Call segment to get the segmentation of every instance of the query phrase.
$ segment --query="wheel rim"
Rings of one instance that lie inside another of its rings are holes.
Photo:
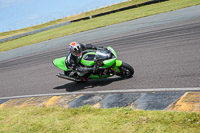
[[[131,75],[131,71],[128,69],[124,67],[122,67],[121,66],[122,76],[129,77]]]

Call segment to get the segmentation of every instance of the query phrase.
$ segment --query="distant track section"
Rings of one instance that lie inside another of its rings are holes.
[[[96,14],[91,16],[85,17],[78,19],[73,20],[71,21],[65,22],[58,24],[50,26],[35,30],[28,32],[13,36],[6,38],[0,39],[0,43],[1,43],[12,40],[20,38],[26,36],[42,32],[48,30],[56,28],[67,25],[71,23],[76,22],[83,20],[91,19],[95,17],[98,17],[106,15],[113,13],[115,13],[121,11],[127,10],[140,7],[161,2],[167,1],[169,0],[153,0],[139,4],[133,5],[126,7],[125,7],[118,9],[102,13]]]
[[[0,43],[1,43],[12,40],[20,38],[26,36],[38,33],[48,30],[63,26],[67,25],[71,23],[69,20],[68,22],[66,22],[58,24],[51,26],[46,27],[32,31],[24,33],[17,35],[2,39],[0,39]]]

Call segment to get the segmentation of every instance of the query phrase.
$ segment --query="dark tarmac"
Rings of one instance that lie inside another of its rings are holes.
[[[57,78],[55,75],[58,73],[62,73],[62,71],[52,65],[52,61],[56,58],[65,56],[67,52],[68,47],[66,46],[57,47],[57,48],[34,53],[2,61],[0,61],[0,97],[4,97],[26,95],[69,92],[82,91],[93,91],[110,90],[135,89],[166,88],[173,88],[196,87],[200,87],[200,17],[195,17],[195,18],[164,24],[137,29],[132,30],[122,34],[118,34],[97,39],[84,42],[82,43],[93,43],[100,46],[112,46],[116,51],[119,59],[131,65],[135,70],[135,74],[131,79],[122,80],[117,77],[106,79],[90,81],[86,83],[82,84],[75,83],[67,80]]]

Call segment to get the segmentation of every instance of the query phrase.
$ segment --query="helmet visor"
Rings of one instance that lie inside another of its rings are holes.
[[[71,51],[74,53],[72,54],[79,56],[82,54],[80,48],[79,50],[75,49]]]

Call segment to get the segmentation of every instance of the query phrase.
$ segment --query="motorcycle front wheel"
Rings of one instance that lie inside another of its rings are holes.
[[[120,67],[120,76],[123,78],[128,78],[132,77],[133,73],[134,75],[134,70],[132,66],[124,62],[123,62],[121,66]]]

